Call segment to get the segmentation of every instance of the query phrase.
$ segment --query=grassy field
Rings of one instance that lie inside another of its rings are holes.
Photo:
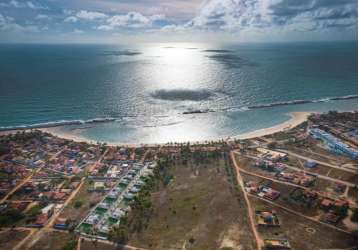
[[[174,177],[167,187],[162,187],[156,192],[152,194],[153,211],[147,227],[140,232],[131,235],[129,243],[131,245],[152,249],[219,249],[222,247],[232,247],[235,249],[254,249],[253,237],[248,225],[247,212],[241,192],[237,191],[230,180],[235,175],[231,171],[230,167],[225,167],[224,160],[214,160],[206,164],[181,164],[170,167],[170,173]]]

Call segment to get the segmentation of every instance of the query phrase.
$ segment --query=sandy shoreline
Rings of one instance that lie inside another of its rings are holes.
[[[311,112],[291,112],[289,114],[291,118],[284,122],[274,126],[267,128],[261,129],[246,133],[240,134],[236,136],[232,136],[227,138],[219,138],[216,140],[226,139],[224,140],[245,139],[249,139],[263,136],[273,134],[279,132],[286,131],[295,127],[301,124],[306,121]],[[97,141],[90,140],[84,137],[82,137],[73,133],[66,132],[62,131],[57,127],[51,127],[47,128],[38,128],[40,131],[49,133],[55,136],[62,138],[79,142],[85,142],[96,145]],[[136,147],[145,145],[148,146],[153,146],[164,145],[165,143],[161,144],[157,144],[123,143],[107,143],[108,145],[115,146],[119,146]],[[4,135],[18,132],[19,131],[24,131],[24,130],[13,130],[9,131],[0,131],[0,135]],[[25,131],[29,131],[30,130],[25,130]]]
[[[309,115],[313,113],[309,112],[292,112],[288,114],[292,117],[289,120],[277,125],[267,128],[257,130],[239,135],[234,137],[236,139],[249,139],[259,137],[289,130],[301,124],[306,121]]]

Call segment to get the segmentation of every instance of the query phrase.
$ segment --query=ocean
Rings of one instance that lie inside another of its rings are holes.
[[[155,44],[124,46],[114,45],[0,45],[0,130],[20,128],[61,125],[60,129],[91,140],[115,143],[159,143],[177,141],[183,142],[224,138],[279,124],[289,119],[288,112],[297,111],[306,111],[351,110],[358,109],[358,44],[346,42],[312,43],[250,44],[228,45],[200,44]]]

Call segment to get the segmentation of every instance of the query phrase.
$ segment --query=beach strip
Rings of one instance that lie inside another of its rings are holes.
[[[250,139],[267,135],[273,134],[279,132],[283,132],[293,128],[301,124],[306,121],[307,121],[308,117],[313,113],[309,112],[292,112],[288,114],[292,117],[289,120],[274,126],[267,128],[261,129],[246,133],[233,137],[233,139]]]

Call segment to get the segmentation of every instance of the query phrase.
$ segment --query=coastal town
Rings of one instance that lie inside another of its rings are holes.
[[[274,133],[246,138],[231,138],[215,141],[132,146],[82,142],[67,139],[36,129],[3,133],[0,138],[0,249],[128,249],[268,249],[353,249],[358,249],[358,112],[331,112],[321,114],[313,113],[303,120]]]

